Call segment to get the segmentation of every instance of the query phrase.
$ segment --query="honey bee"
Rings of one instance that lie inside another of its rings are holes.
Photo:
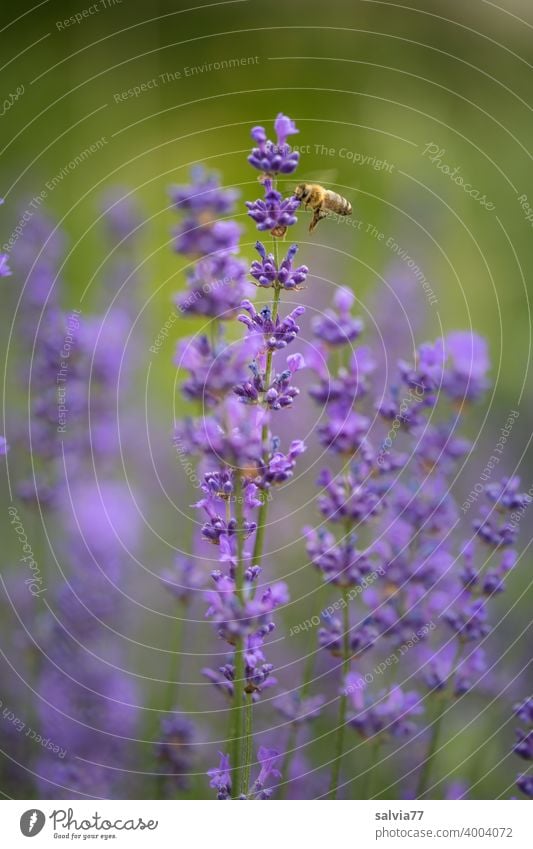
[[[328,213],[335,213],[339,215],[346,216],[351,215],[352,211],[352,207],[349,201],[337,193],[325,188],[321,184],[303,183],[299,183],[294,192],[295,196],[300,199],[303,205],[304,209],[312,209],[314,214],[309,227],[309,231],[312,232],[322,218],[327,217]]]

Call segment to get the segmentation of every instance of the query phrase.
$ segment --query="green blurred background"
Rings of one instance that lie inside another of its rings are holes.
[[[76,306],[88,283],[84,304],[95,302],[108,257],[102,245],[99,199],[108,188],[119,185],[132,193],[146,218],[140,247],[144,331],[153,336],[170,313],[173,294],[183,286],[183,261],[171,252],[170,233],[176,217],[169,207],[168,185],[186,181],[190,165],[201,162],[222,172],[224,184],[239,187],[245,200],[259,196],[256,176],[246,163],[251,125],[269,125],[280,110],[292,116],[300,129],[301,177],[324,174],[326,183],[352,200],[354,221],[341,226],[325,221],[310,239],[304,220],[295,228],[302,258],[314,275],[303,300],[323,308],[334,283],[352,286],[368,322],[382,323],[385,335],[404,319],[391,291],[407,269],[389,245],[392,238],[421,268],[438,301],[430,305],[419,284],[405,308],[412,310],[417,342],[456,328],[472,327],[489,338],[495,389],[469,423],[471,435],[480,433],[479,452],[457,485],[461,494],[478,478],[511,409],[521,411],[504,459],[507,472],[518,467],[526,489],[533,483],[529,447],[531,429],[530,306],[533,230],[519,197],[533,205],[533,85],[533,17],[530,3],[510,0],[501,8],[484,0],[399,3],[346,1],[188,3],[107,2],[79,23],[63,23],[91,4],[49,1],[34,8],[24,3],[2,11],[2,98],[23,86],[25,90],[1,118],[0,193],[6,200],[0,211],[2,241],[8,237],[23,210],[69,162],[98,139],[104,139],[101,149],[72,171],[48,194],[43,204],[68,233],[69,251],[64,269],[63,302],[66,309]],[[462,752],[480,747],[465,770],[486,774],[475,795],[493,797],[510,784],[517,764],[505,757],[513,739],[510,725],[490,739],[509,718],[513,696],[524,695],[528,685],[523,680],[445,752],[451,766]],[[195,322],[174,324],[173,336],[151,362],[146,403],[163,458],[167,457],[170,496],[190,504],[179,485],[172,493],[171,429],[177,401],[173,361],[174,337],[190,332]],[[526,555],[502,606],[518,601],[499,638],[512,643],[528,623],[530,609],[523,595],[529,585],[530,558]],[[461,174],[494,207],[489,209],[468,195],[423,152],[431,143],[440,151],[440,161]],[[286,626],[310,614],[304,591],[316,592],[316,575],[294,579],[293,596],[301,600],[287,615]],[[158,533],[168,539],[176,514],[169,499],[148,509]],[[522,638],[502,663],[500,675],[521,669],[528,649]],[[173,551],[152,539],[145,554],[156,572]],[[251,258],[256,237],[241,208],[239,218],[245,228],[242,251]],[[166,646],[164,628],[147,614],[146,634]],[[145,591],[160,609],[166,602],[148,579]],[[136,664],[160,663],[139,653]],[[528,544],[531,530],[523,527],[521,543]],[[177,533],[184,541],[189,533],[185,522]],[[372,167],[369,156],[389,167]],[[144,88],[137,96],[126,93],[136,86]],[[15,276],[3,284],[17,288]],[[313,595],[313,612],[321,605]],[[382,294],[385,313],[378,312]]]

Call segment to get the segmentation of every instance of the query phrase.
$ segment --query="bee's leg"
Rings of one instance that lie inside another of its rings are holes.
[[[321,219],[327,216],[327,212],[319,209],[315,209],[314,214],[309,227],[309,232],[312,232],[314,230]]]

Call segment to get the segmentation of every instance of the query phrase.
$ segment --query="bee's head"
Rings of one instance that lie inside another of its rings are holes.
[[[301,183],[296,186],[296,187],[294,191],[294,195],[299,199],[303,199],[306,196],[307,192],[307,188],[305,183]]]

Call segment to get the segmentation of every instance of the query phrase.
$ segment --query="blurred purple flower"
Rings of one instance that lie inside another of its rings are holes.
[[[207,214],[220,215],[230,213],[234,210],[235,204],[239,197],[239,192],[233,189],[222,188],[218,175],[214,172],[208,172],[201,166],[197,166],[191,170],[191,180],[189,184],[174,186],[170,189],[170,196],[177,211],[186,211],[195,215]]]
[[[246,268],[243,262],[224,249],[198,261],[192,270],[187,271],[187,281],[188,291],[176,298],[176,304],[180,312],[187,315],[196,315],[224,320],[232,319],[239,308],[243,298],[250,293],[253,287],[246,280]],[[233,247],[237,244],[236,240]]]
[[[370,738],[380,734],[392,737],[403,738],[411,736],[415,732],[416,728],[413,718],[420,715],[424,711],[419,694],[414,691],[405,692],[398,686],[394,686],[388,691],[383,691],[372,698],[369,693],[363,678],[356,674],[350,674],[346,680],[346,689],[351,699],[352,705],[356,712],[350,719],[350,723],[363,737]]]
[[[169,784],[180,789],[185,789],[188,785],[188,774],[192,769],[196,735],[196,728],[190,720],[176,715],[162,717],[161,724],[161,736],[156,745],[156,753],[158,760],[158,766],[161,774],[167,778]]]
[[[351,290],[345,287],[339,287],[333,298],[334,309],[329,308],[325,310],[323,314],[314,318],[312,324],[313,334],[330,346],[345,345],[355,340],[361,333],[363,329],[363,324],[360,318],[352,316],[351,310],[355,301],[355,296]]]
[[[446,370],[443,385],[445,392],[452,398],[459,401],[466,400],[472,401],[478,399],[488,388],[487,372],[490,367],[490,362],[486,340],[476,334],[469,331],[456,331],[447,335],[445,339],[445,350],[449,365]]]
[[[203,574],[198,567],[194,559],[189,557],[176,556],[173,568],[164,570],[160,575],[160,579],[167,591],[183,605],[187,605],[191,603],[197,595],[199,590],[203,589],[205,585],[205,579]]]
[[[304,725],[314,719],[318,716],[325,701],[325,697],[321,695],[311,696],[303,699],[298,691],[293,691],[282,696],[275,701],[274,705],[277,711],[286,719],[296,726]]]

